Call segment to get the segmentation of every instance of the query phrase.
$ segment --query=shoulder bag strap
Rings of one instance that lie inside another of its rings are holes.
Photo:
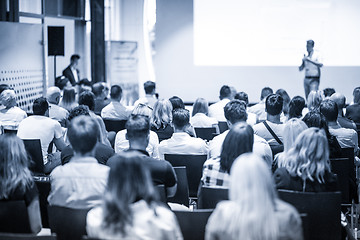
[[[277,142],[281,145],[283,144],[282,142],[271,128],[267,123],[266,121],[263,121],[263,123],[267,129]]]

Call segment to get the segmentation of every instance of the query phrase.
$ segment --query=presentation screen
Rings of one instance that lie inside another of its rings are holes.
[[[301,60],[306,52],[306,40],[311,39],[315,40],[315,48],[319,53],[325,66],[360,66],[360,0],[354,0],[234,0],[194,0],[194,65],[199,66],[297,66],[301,64]]]

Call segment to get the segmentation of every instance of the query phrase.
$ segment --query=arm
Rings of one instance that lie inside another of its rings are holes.
[[[42,228],[40,211],[39,200],[36,196],[27,208],[27,212],[28,212],[30,226],[32,233],[36,233],[40,232],[41,228]]]
[[[307,61],[308,61],[313,64],[320,68],[321,66],[322,68],[323,64],[319,62],[311,60],[311,59],[307,57],[306,60]]]
[[[67,146],[64,141],[63,138],[59,137],[61,138],[54,138],[54,140],[53,140],[56,147],[59,151],[61,151]]]
[[[302,63],[299,67],[299,71],[302,71],[304,69],[305,65],[305,61],[306,57],[304,53],[304,56],[302,60]]]

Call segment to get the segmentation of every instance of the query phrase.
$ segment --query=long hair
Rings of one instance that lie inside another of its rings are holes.
[[[7,198],[14,190],[18,188],[21,192],[25,192],[26,188],[32,184],[34,184],[32,178],[30,171],[28,168],[28,160],[27,153],[24,146],[23,141],[15,135],[11,134],[0,135],[0,198]]]
[[[307,101],[307,106],[309,110],[310,111],[319,110],[320,105],[323,99],[323,95],[322,91],[318,90],[319,91],[311,91],[308,96]]]
[[[325,173],[331,171],[330,167],[329,158],[329,154],[328,143],[325,132],[318,128],[313,127],[303,131],[298,137],[295,142],[295,146],[289,150],[287,156],[288,160],[286,166],[287,169],[292,176],[297,176],[301,177],[304,181],[308,180],[313,181],[317,181],[320,183],[325,183],[324,178]]]
[[[208,115],[208,101],[207,103],[206,99],[202,98],[198,98],[198,100],[197,98],[193,105],[192,116],[193,116],[198,113],[205,113],[203,114]]]
[[[275,187],[269,168],[263,159],[255,154],[251,153],[245,153],[238,157],[234,163],[230,173],[230,180],[229,197],[232,202],[236,203],[235,207],[231,211],[231,219],[223,223],[219,222],[218,224],[226,224],[227,233],[233,237],[230,239],[273,240],[277,239],[279,228],[275,212],[275,202],[277,198]]]
[[[123,153],[125,154],[113,156],[114,160],[114,164],[110,170],[107,186],[104,196],[104,203],[103,207],[104,211],[104,219],[103,224],[104,228],[108,229],[114,233],[120,233],[125,234],[126,225],[132,225],[133,216],[131,210],[131,204],[132,204],[140,200],[145,200],[150,206],[157,198],[148,168],[144,165],[139,154],[135,153]]]
[[[294,144],[296,139],[300,134],[303,131],[308,128],[306,124],[301,120],[297,118],[292,118],[285,124],[283,134],[284,152],[287,152]]]
[[[159,100],[155,103],[154,108],[152,114],[151,124],[157,129],[160,129],[161,127],[165,127],[172,122],[172,107],[171,102],[167,99],[161,99],[163,100]]]
[[[74,87],[65,87],[63,91],[63,96],[60,105],[69,111],[71,111],[71,109],[77,105],[76,100],[76,92]]]
[[[290,98],[287,92],[283,89],[278,89],[275,93],[281,96],[282,96],[283,100],[283,106],[282,110],[285,115],[288,115],[289,111],[289,104],[291,99]]]
[[[254,132],[251,126],[243,122],[239,122],[232,126],[223,143],[220,158],[220,165],[221,169],[229,173],[232,165],[235,159],[240,155],[247,152],[252,152],[253,148],[254,136]]]

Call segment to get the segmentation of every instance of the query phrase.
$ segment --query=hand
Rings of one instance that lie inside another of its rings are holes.
[[[304,63],[304,61],[308,61],[308,57],[304,54],[304,56],[302,60]]]

